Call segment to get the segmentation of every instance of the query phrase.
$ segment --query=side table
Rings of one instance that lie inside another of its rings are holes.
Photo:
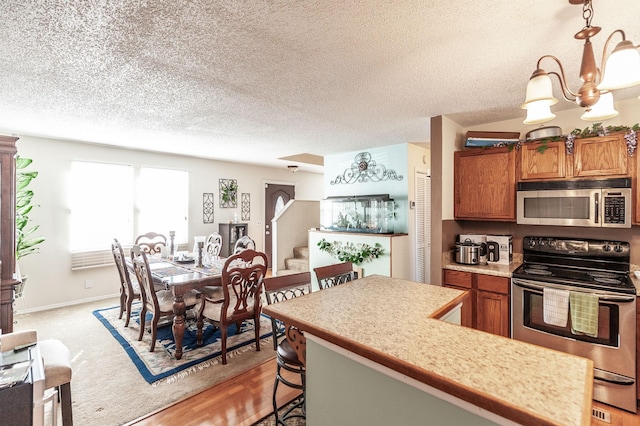
[[[44,367],[38,344],[32,346],[16,353],[12,350],[0,353],[0,365],[9,364],[29,360],[33,360],[30,370],[25,381],[8,388],[0,389],[0,418],[3,426],[44,426],[44,399],[45,384]]]

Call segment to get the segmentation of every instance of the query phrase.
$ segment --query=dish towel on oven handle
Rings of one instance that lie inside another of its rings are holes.
[[[593,337],[597,337],[598,333],[599,297],[595,294],[587,293],[571,292],[570,295],[571,328],[571,332],[575,334],[582,334]]]
[[[562,327],[566,327],[569,313],[569,291],[545,287],[543,290],[543,319],[546,324]]]

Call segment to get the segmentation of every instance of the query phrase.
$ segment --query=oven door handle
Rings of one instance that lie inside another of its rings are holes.
[[[627,386],[635,384],[635,380],[631,378],[617,374],[600,370],[598,369],[594,369],[594,379],[610,383]]]
[[[612,295],[608,294],[604,295],[599,293],[594,293],[599,296],[599,300],[606,302],[628,303],[632,302],[636,300],[636,296],[630,296]],[[531,290],[542,293],[545,286],[534,283],[530,281],[518,279],[512,279],[512,283],[517,286],[523,288]],[[563,287],[558,286],[549,285],[548,287],[563,289],[568,287],[562,286]],[[588,292],[583,289],[577,290],[585,293]]]

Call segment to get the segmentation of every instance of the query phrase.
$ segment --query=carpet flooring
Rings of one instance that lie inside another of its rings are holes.
[[[177,378],[169,382],[165,380],[149,385],[140,374],[118,342],[113,338],[108,330],[92,315],[94,310],[117,305],[119,300],[114,298],[41,312],[15,315],[14,331],[36,329],[39,339],[59,339],[71,350],[73,374],[71,382],[74,424],[78,425],[107,426],[121,425],[164,407],[187,396],[192,395],[251,368],[275,356],[270,338],[261,342],[261,351],[257,352],[255,347],[230,360],[227,365],[217,364]]]

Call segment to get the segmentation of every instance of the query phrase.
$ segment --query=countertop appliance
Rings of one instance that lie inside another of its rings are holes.
[[[532,141],[540,139],[559,137],[562,136],[562,131],[560,127],[556,126],[549,126],[545,127],[541,127],[530,131],[526,134],[526,141]]]
[[[455,247],[455,262],[462,264],[475,265],[487,263],[487,243],[482,242],[478,243],[472,242],[470,238],[463,242],[456,242]]]
[[[515,339],[589,358],[594,361],[594,399],[636,413],[636,289],[630,278],[630,246],[629,242],[528,236],[523,239],[523,264],[512,273],[512,335]],[[592,312],[597,311],[597,332],[588,334],[573,331],[571,299],[582,297],[586,294],[598,296],[590,296]],[[557,301],[558,291],[569,296],[568,312],[564,316],[567,324],[550,319],[551,310]]]
[[[631,203],[631,178],[615,178],[611,179],[577,180],[573,181],[545,181],[523,182],[518,183],[517,192],[517,224],[545,225],[630,228],[632,208]]]

